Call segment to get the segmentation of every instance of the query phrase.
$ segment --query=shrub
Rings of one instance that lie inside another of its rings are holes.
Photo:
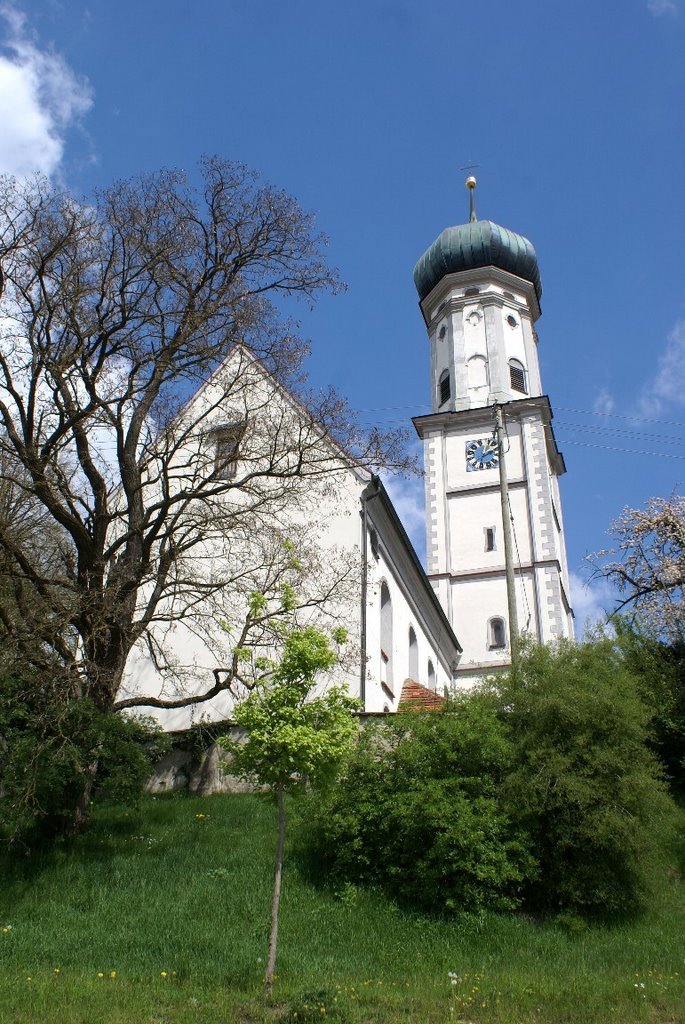
[[[92,762],[98,760],[98,781],[114,799],[130,802],[137,798],[154,762],[166,750],[167,740],[150,720],[124,717],[97,708],[91,700],[81,697],[65,700],[51,679],[32,673],[9,673],[0,677],[0,735],[2,742],[0,753],[0,840],[28,848],[68,832]]]
[[[404,714],[364,728],[354,756],[336,789],[322,798],[310,800],[304,814],[304,844],[310,861],[325,869],[335,885],[360,881],[380,885],[398,900],[433,913],[516,907],[521,883],[534,866],[524,836],[511,823],[498,798],[499,787],[511,766],[511,749],[506,730],[490,706],[473,698],[456,700],[443,712]]]
[[[656,758],[648,746],[650,712],[639,696],[640,683],[617,642],[603,637],[585,644],[563,643],[556,647],[524,646],[517,669],[452,702],[445,712],[396,716],[364,731],[353,759],[336,791],[308,806],[300,840],[311,861],[327,871],[335,886],[361,881],[382,886],[395,897],[420,909],[441,912],[513,908],[522,902],[532,911],[563,916],[565,922],[635,913],[649,892],[659,847],[664,847],[674,815]]]

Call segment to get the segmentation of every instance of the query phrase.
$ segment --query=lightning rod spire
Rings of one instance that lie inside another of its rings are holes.
[[[469,218],[470,222],[476,222],[477,218],[476,214],[474,193],[477,185],[476,177],[472,175],[467,178],[465,183],[466,187],[469,191],[470,205],[470,213]]]

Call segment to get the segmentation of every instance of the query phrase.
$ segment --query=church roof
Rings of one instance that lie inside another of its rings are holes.
[[[534,285],[539,303],[542,291],[540,275],[535,250],[531,242],[523,236],[485,219],[446,228],[419,259],[414,269],[414,280],[421,302],[446,274],[490,266],[494,266],[527,280]]]
[[[446,703],[446,699],[423,685],[408,678],[404,683],[402,688],[398,711],[431,711],[443,709]]]

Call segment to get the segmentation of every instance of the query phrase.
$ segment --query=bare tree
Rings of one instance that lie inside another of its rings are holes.
[[[39,178],[29,184],[0,180],[0,456],[6,507],[0,518],[0,625],[8,643],[27,664],[62,675],[66,693],[90,697],[101,711],[137,705],[178,708],[231,686],[240,675],[240,649],[264,641],[288,600],[287,577],[294,564],[291,507],[295,493],[306,513],[344,465],[404,462],[397,438],[360,435],[344,403],[331,392],[315,398],[306,393],[301,364],[308,348],[281,310],[283,297],[313,298],[323,290],[337,290],[338,280],[322,259],[323,240],[291,197],[261,183],[242,166],[211,158],[202,163],[197,188],[179,171],[119,183],[82,203]],[[197,630],[232,598],[236,611],[232,660],[223,673],[215,673],[204,693],[116,700],[132,647],[145,643],[154,658],[165,658],[159,630],[184,620]],[[335,573],[319,573],[319,593],[304,596],[305,605],[332,595]],[[10,506],[13,501],[27,511],[22,530]],[[283,383],[298,397],[276,403]]]

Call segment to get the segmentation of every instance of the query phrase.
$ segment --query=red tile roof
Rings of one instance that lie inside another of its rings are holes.
[[[406,679],[403,685],[397,711],[429,711],[442,709],[446,702],[446,698],[410,679]]]

